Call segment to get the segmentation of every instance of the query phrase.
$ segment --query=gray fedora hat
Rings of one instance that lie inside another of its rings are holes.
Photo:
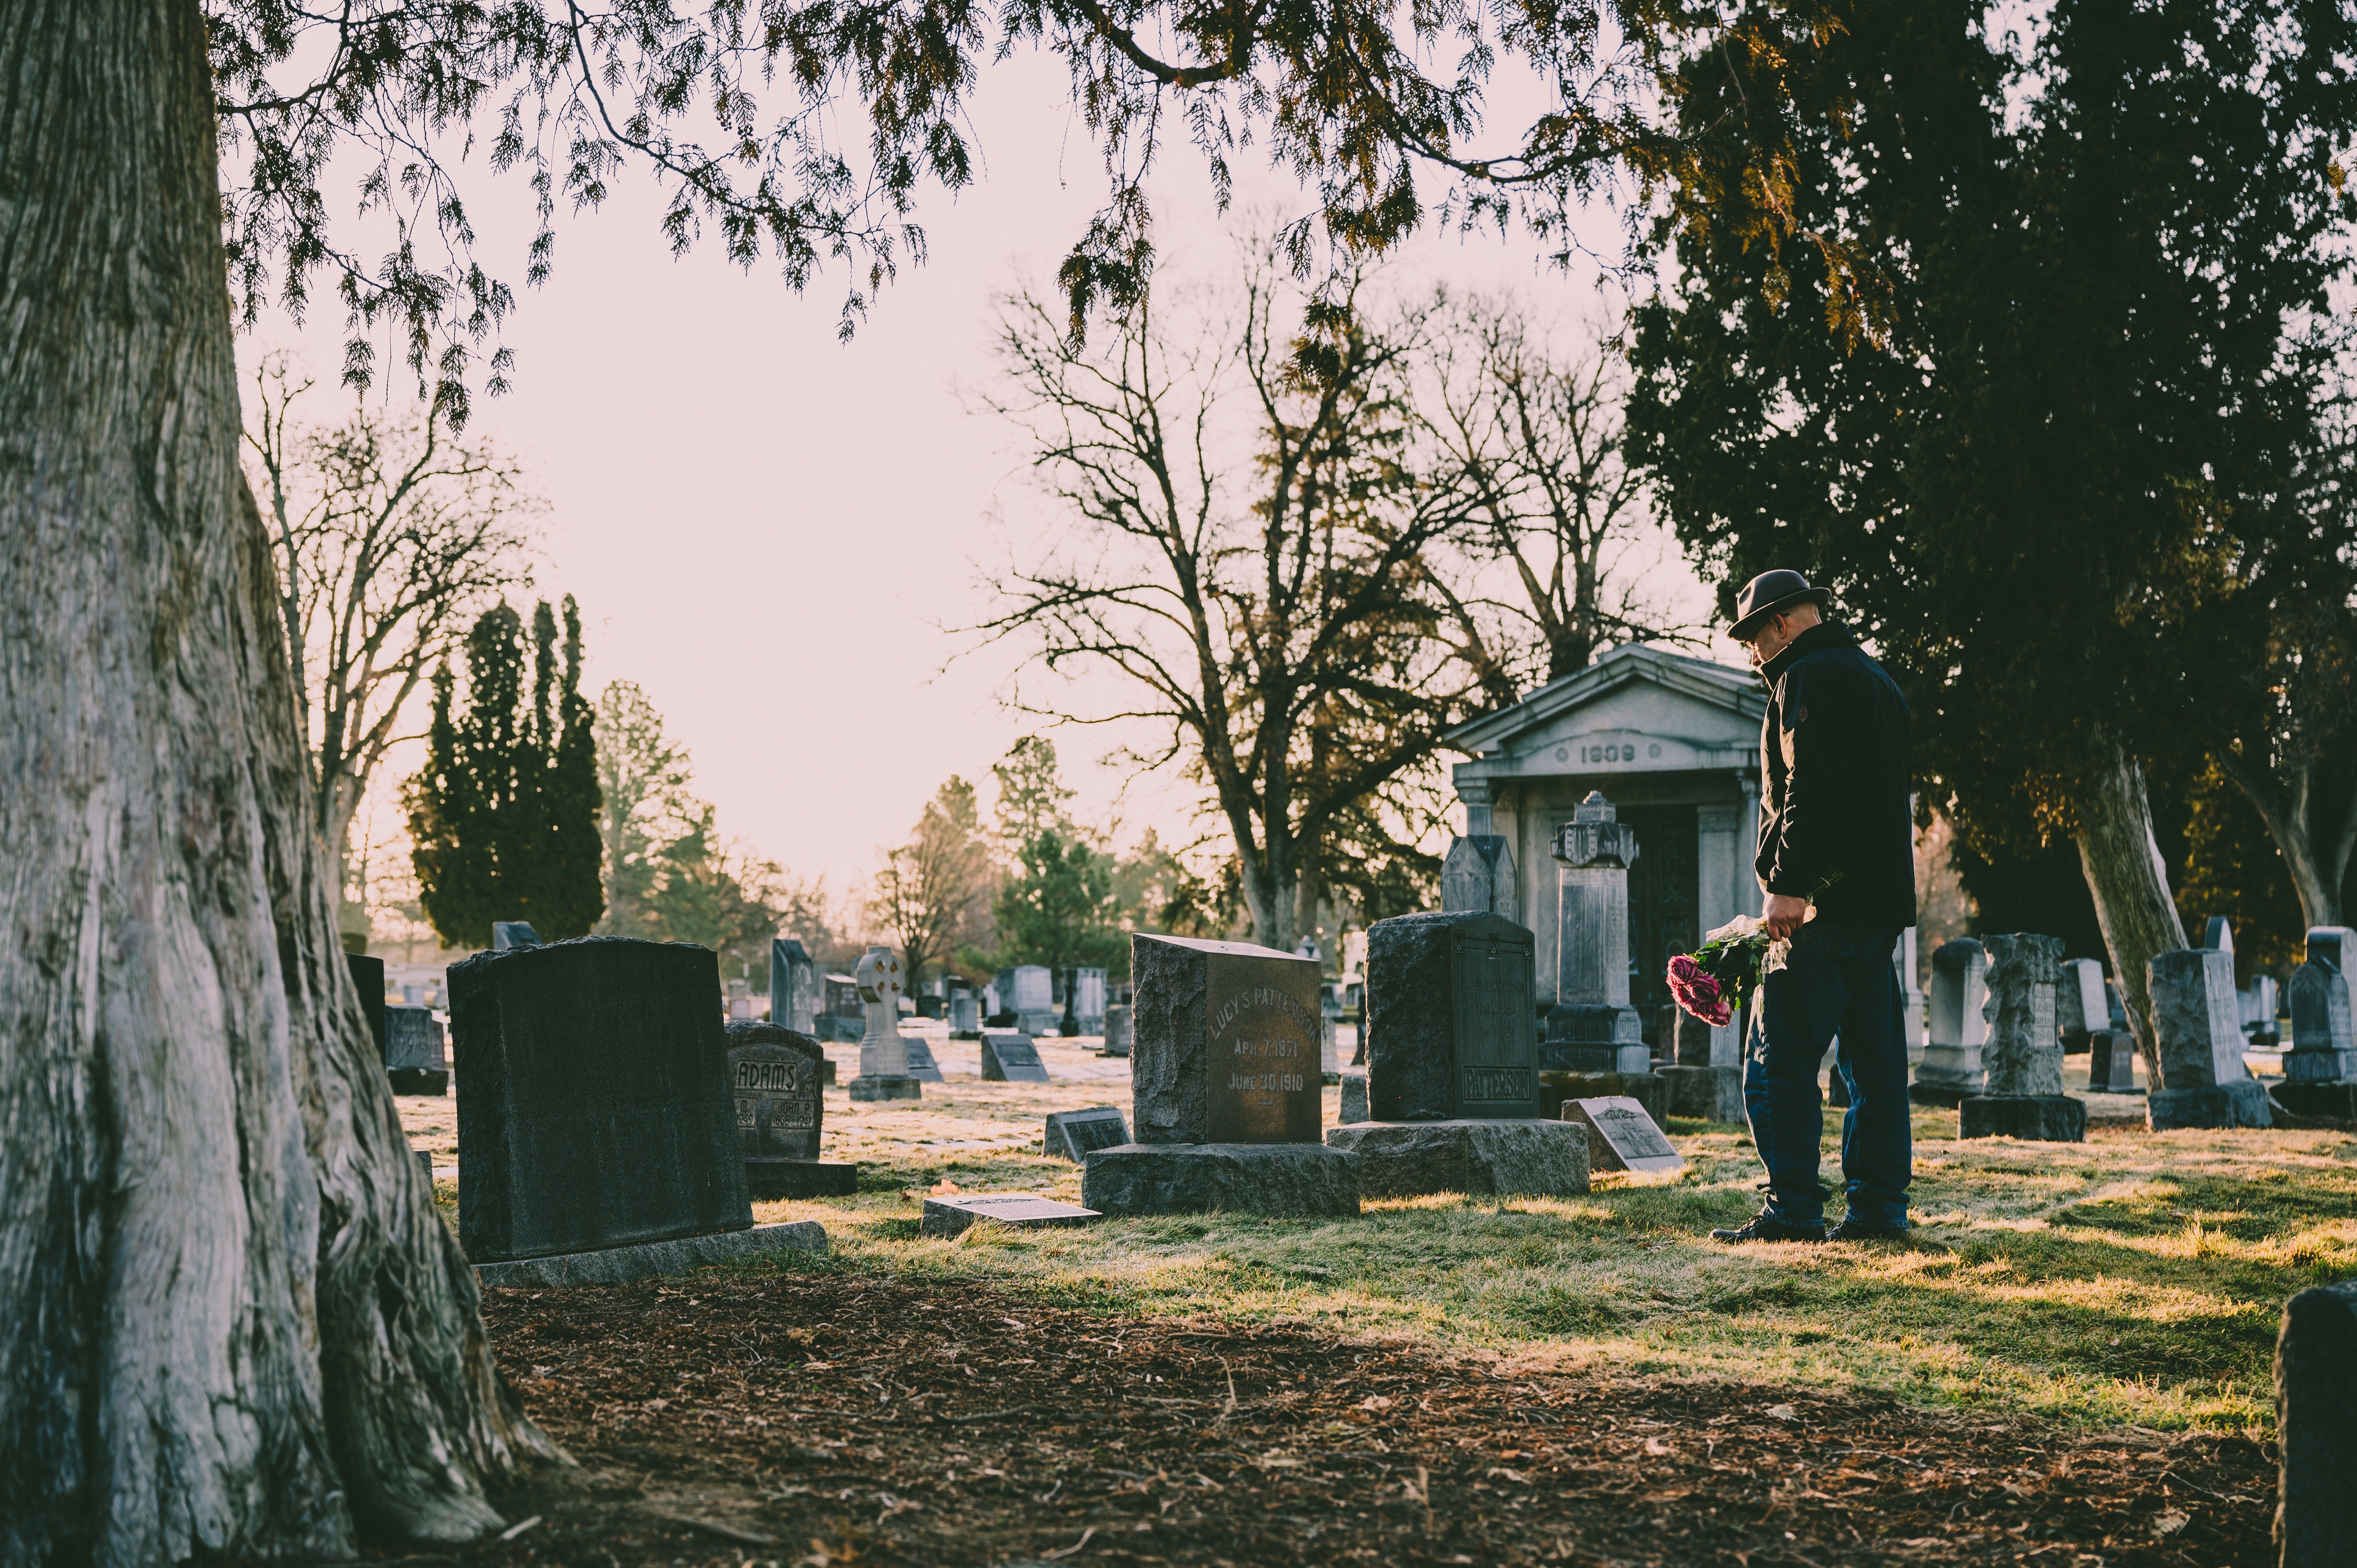
[[[1727,633],[1733,640],[1747,640],[1761,625],[1775,615],[1803,604],[1813,604],[1822,608],[1830,603],[1830,590],[1813,587],[1800,573],[1787,569],[1776,569],[1761,574],[1747,584],[1738,595],[1736,618]]]

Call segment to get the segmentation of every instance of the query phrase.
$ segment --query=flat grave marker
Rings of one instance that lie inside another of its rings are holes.
[[[1129,1136],[1125,1118],[1117,1107],[1101,1106],[1048,1115],[1043,1139],[1043,1152],[1051,1156],[1064,1158],[1084,1165],[1090,1151],[1128,1144]]]
[[[981,1054],[981,1077],[986,1081],[1046,1083],[1051,1080],[1031,1037],[1022,1033],[986,1030],[983,1032]]]
[[[926,1197],[920,1219],[920,1235],[941,1238],[954,1237],[977,1223],[987,1219],[1022,1229],[1082,1227],[1103,1218],[1099,1211],[1037,1195],[962,1194]]]
[[[1606,1097],[1564,1101],[1563,1120],[1582,1122],[1588,1128],[1591,1167],[1600,1170],[1625,1170],[1646,1173],[1684,1169],[1684,1162],[1641,1103],[1630,1097]]]

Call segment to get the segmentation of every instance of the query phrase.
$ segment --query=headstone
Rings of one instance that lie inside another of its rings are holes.
[[[2273,1538],[2284,1568],[2349,1568],[2357,1562],[2357,1489],[2349,1483],[2357,1471],[2357,1281],[2300,1290],[2285,1305],[2274,1360],[2279,1482]]]
[[[521,947],[543,945],[532,923],[521,921],[493,922],[492,929],[492,951],[503,951]]]
[[[2222,949],[2166,950],[2149,960],[2149,993],[2159,1059],[2158,1083],[2147,1096],[2147,1121],[2152,1129],[2272,1125],[2267,1092],[2248,1074],[2236,1010],[2233,953]]]
[[[1101,1057],[1127,1058],[1131,1054],[1134,1036],[1132,1005],[1125,1004],[1108,1004],[1104,1026],[1103,1044],[1099,1053]]]
[[[1651,1173],[1683,1169],[1684,1163],[1643,1105],[1628,1096],[1565,1101],[1561,1119],[1587,1127],[1588,1159],[1591,1169]]]
[[[414,1152],[423,1179],[430,1191],[434,1185],[435,1179],[433,1161],[430,1152],[421,1149]]]
[[[742,978],[732,978],[726,982],[726,993],[727,1017],[732,1021],[754,1021],[759,1017],[759,1006],[749,992],[749,983]]]
[[[2062,964],[2060,1031],[2064,1054],[2078,1054],[2087,1051],[2093,1036],[2110,1027],[2109,1003],[2101,962],[2091,959],[2069,960]]]
[[[801,1034],[820,1037],[816,1020],[820,1008],[818,976],[814,962],[799,939],[773,937],[770,951],[770,1022]]]
[[[2206,922],[2202,950],[2222,951],[2231,955],[2234,950],[2230,919],[2222,916],[2212,916]]]
[[[981,1077],[986,1081],[1046,1083],[1051,1081],[1032,1037],[1020,1032],[984,1031],[981,1045]]]
[[[1924,1018],[1926,997],[1921,988],[1917,927],[1905,928],[1894,946],[1893,963],[1901,992],[1903,1040],[1910,1062],[1920,1060],[1926,1045]]]
[[[1015,1015],[1016,1027],[1034,1036],[1056,1036],[1060,1025],[1060,1014],[1055,1004],[1053,978],[1049,970],[1039,965],[1022,965],[1000,972],[999,987],[1003,1007]]]
[[[389,1053],[386,1015],[386,990],[383,961],[380,957],[361,953],[346,952],[346,961],[380,1058],[389,1068],[392,1064]]]
[[[856,1189],[856,1165],[820,1162],[823,1106],[823,1050],[814,1037],[767,1022],[739,1021],[730,1024],[726,1035],[730,1081],[749,1196],[758,1200],[852,1195]]]
[[[1575,1197],[1589,1191],[1589,1140],[1585,1125],[1561,1121],[1477,1119],[1421,1122],[1372,1122],[1339,1126],[1327,1133],[1328,1145],[1359,1156],[1362,1197],[1411,1197],[1447,1193],[1489,1196],[1525,1195]]]
[[[1555,836],[1551,852],[1560,869],[1556,1004],[1548,1015],[1539,1059],[1544,1069],[1592,1073],[1646,1074],[1650,1069],[1650,1054],[1642,1040],[1640,1021],[1630,1004],[1628,875],[1640,849],[1633,829],[1618,822],[1615,807],[1598,791],[1591,791]]]
[[[1320,986],[1320,1034],[1319,1060],[1321,1082],[1329,1075],[1338,1075],[1341,1065],[1339,1053],[1339,1027],[1340,1014],[1340,1004],[1334,986],[1329,983]]]
[[[2281,1039],[2278,1024],[2281,999],[2276,982],[2270,974],[2255,975],[2251,987],[2242,993],[2244,1002],[2244,1026],[2246,1038],[2254,1047],[2273,1049],[2280,1047]]]
[[[980,1002],[970,989],[955,989],[949,996],[949,1021],[952,1039],[978,1039],[983,1026]]]
[[[858,983],[855,975],[830,972],[821,982],[822,1010],[815,1020],[815,1034],[823,1042],[856,1042],[864,1039],[866,1026],[866,1007],[859,994]]]
[[[449,1079],[442,1026],[429,1008],[397,1005],[383,1007],[385,1064],[393,1090],[398,1095],[440,1096],[447,1092]]]
[[[899,1008],[904,981],[900,960],[891,948],[871,945],[856,965],[854,976],[865,1014],[865,1029],[861,1042],[859,1075],[846,1088],[852,1100],[861,1101],[914,1100],[921,1097],[921,1082],[909,1072],[908,1042],[899,1032]]]
[[[1473,835],[1454,838],[1444,860],[1441,874],[1441,909],[1443,913],[1470,912],[1493,914],[1519,923],[1516,867],[1507,838],[1496,835]]]
[[[2035,1141],[2085,1142],[2085,1101],[2062,1091],[2062,1051],[2056,1014],[2063,984],[2061,939],[2021,933],[1984,937],[1986,1039],[1983,1055],[1986,1087],[1981,1094],[1967,1097],[1960,1102],[1960,1135],[1964,1138],[2005,1136]]]
[[[1340,1090],[1338,1123],[1351,1124],[1368,1122],[1370,1118],[1368,1082],[1366,1074],[1344,1072],[1340,1075]]]
[[[929,1043],[921,1036],[908,1034],[900,1037],[906,1053],[909,1076],[921,1082],[941,1083],[946,1082],[944,1073],[931,1052]]]
[[[989,1220],[1022,1229],[1077,1227],[1103,1219],[1099,1211],[1037,1195],[989,1194],[958,1194],[925,1198],[918,1230],[921,1236],[942,1238],[955,1237],[980,1221]]]
[[[1966,1096],[1984,1093],[1987,1080],[1981,1056],[1986,1037],[1986,954],[1981,943],[1967,938],[1946,942],[1932,954],[1932,980],[1929,1001],[1929,1039],[1909,1095],[1917,1103],[1956,1105]]]
[[[1108,1003],[1107,972],[1101,968],[1082,968],[1075,971],[1071,1011],[1078,1026],[1078,1034],[1085,1036],[1102,1036],[1104,1031]]]
[[[1726,1124],[1743,1124],[1748,1119],[1741,1081],[1742,1013],[1735,1010],[1727,1025],[1714,1025],[1681,1011],[1672,1029],[1673,1063],[1658,1072],[1667,1084],[1667,1114]]]
[[[1222,1208],[1265,1214],[1321,1216],[1358,1212],[1359,1165],[1355,1156],[1321,1144],[1322,1091],[1317,1069],[1319,967],[1317,961],[1246,944],[1135,933],[1132,938],[1135,1039],[1132,1060],[1136,1143],[1091,1154],[1083,1176],[1083,1202],[1108,1214],[1172,1213]]]
[[[2357,933],[2340,927],[2317,927],[2308,932],[2307,959],[2293,973],[2287,991],[2293,1036],[2283,1058],[2284,1081],[2272,1090],[2273,1099],[2295,1114],[2357,1119],[2357,983],[2344,961],[2357,959]]]
[[[1432,1122],[1463,1119],[1535,1118],[1538,1114],[1534,1030],[1534,952],[1533,933],[1501,916],[1479,912],[1406,915],[1376,922],[1369,929],[1367,1050],[1370,1115],[1376,1122]]]
[[[1044,1154],[1084,1164],[1087,1154],[1094,1150],[1125,1144],[1130,1141],[1125,1121],[1118,1107],[1103,1106],[1050,1114],[1046,1119],[1042,1148]]]
[[[425,987],[418,984],[405,983],[402,986],[403,1004],[409,1005],[424,1005]]]
[[[449,969],[453,1050],[465,1091],[458,1097],[460,1243],[475,1263],[588,1251],[751,1227],[752,1219],[728,1078],[716,954],[695,945],[594,938],[478,953]]]
[[[2089,1089],[2091,1093],[2142,1093],[2142,1089],[2136,1082],[2134,1069],[2136,1051],[2134,1036],[2124,1029],[2106,1028],[2094,1031],[2089,1037]]]

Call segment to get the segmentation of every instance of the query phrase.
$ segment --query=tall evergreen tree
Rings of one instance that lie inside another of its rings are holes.
[[[447,664],[437,671],[427,764],[410,782],[407,794],[421,905],[442,941],[454,948],[487,948],[495,920],[528,919],[545,940],[586,935],[604,910],[593,712],[578,693],[581,653],[577,608],[569,596],[565,602],[566,634],[560,672],[554,615],[544,601],[534,612],[533,704],[525,709],[522,621],[504,601],[479,618],[467,640],[468,690],[464,715],[454,713],[456,682]]]

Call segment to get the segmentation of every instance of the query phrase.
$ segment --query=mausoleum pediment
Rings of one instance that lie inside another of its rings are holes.
[[[1585,774],[1619,769],[1647,771],[1738,767],[1755,757],[1766,693],[1750,673],[1639,644],[1612,650],[1587,669],[1547,684],[1519,703],[1459,726],[1448,735],[1450,743],[1482,758],[1479,770],[1495,779],[1507,775]]]

